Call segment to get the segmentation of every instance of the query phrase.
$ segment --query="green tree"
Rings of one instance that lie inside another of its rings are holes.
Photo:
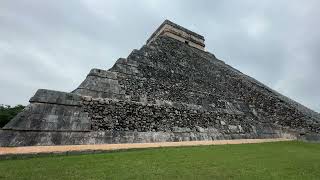
[[[19,105],[12,107],[9,105],[0,105],[0,128],[1,128],[6,124],[15,116],[25,108],[25,106],[21,105]]]

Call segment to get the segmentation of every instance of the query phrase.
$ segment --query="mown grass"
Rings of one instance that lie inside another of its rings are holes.
[[[242,179],[246,180],[251,179],[301,179],[305,180],[310,179],[320,179],[320,144],[297,142],[282,142],[255,144],[229,145],[168,148],[145,149],[98,154],[75,155],[65,156],[52,156],[0,161],[0,178],[9,179]]]

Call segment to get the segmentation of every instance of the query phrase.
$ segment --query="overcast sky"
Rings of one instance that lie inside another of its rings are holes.
[[[204,36],[207,51],[211,52],[228,64],[264,83],[270,87],[291,98],[315,110],[320,112],[320,9],[320,1],[314,0],[233,0],[188,1],[184,0],[161,0],[157,1],[149,0],[130,0],[126,1],[116,0],[69,0],[65,1],[33,0],[0,0],[0,104],[27,104],[30,97],[40,88],[71,92],[81,83],[92,68],[109,69],[119,57],[127,57],[133,49],[139,49],[156,28],[166,19],[173,21]]]

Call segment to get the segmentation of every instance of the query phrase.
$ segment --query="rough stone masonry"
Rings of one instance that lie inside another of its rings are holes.
[[[316,141],[320,140],[320,114],[315,112],[269,88],[256,80],[238,71],[204,50],[204,37],[171,22],[166,20],[157,30],[140,50],[133,50],[128,57],[118,59],[113,67],[108,70],[92,69],[80,86],[70,93],[41,89],[30,99],[30,104],[0,131],[0,146],[64,145],[71,144],[135,143],[143,142],[183,141],[252,138],[270,138],[285,137]]]

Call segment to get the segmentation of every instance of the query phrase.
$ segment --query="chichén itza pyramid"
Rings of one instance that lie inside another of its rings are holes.
[[[198,34],[169,21],[165,20],[140,50],[133,50],[128,57],[118,59],[112,68],[108,70],[92,69],[80,86],[70,93],[41,89],[30,99],[30,104],[4,127],[0,131],[0,146],[64,145],[73,144],[96,144],[183,141],[229,139],[258,138],[273,138],[284,137],[320,141],[320,114],[313,111],[271,89],[254,79],[229,66],[209,52],[205,51],[204,37]]]

